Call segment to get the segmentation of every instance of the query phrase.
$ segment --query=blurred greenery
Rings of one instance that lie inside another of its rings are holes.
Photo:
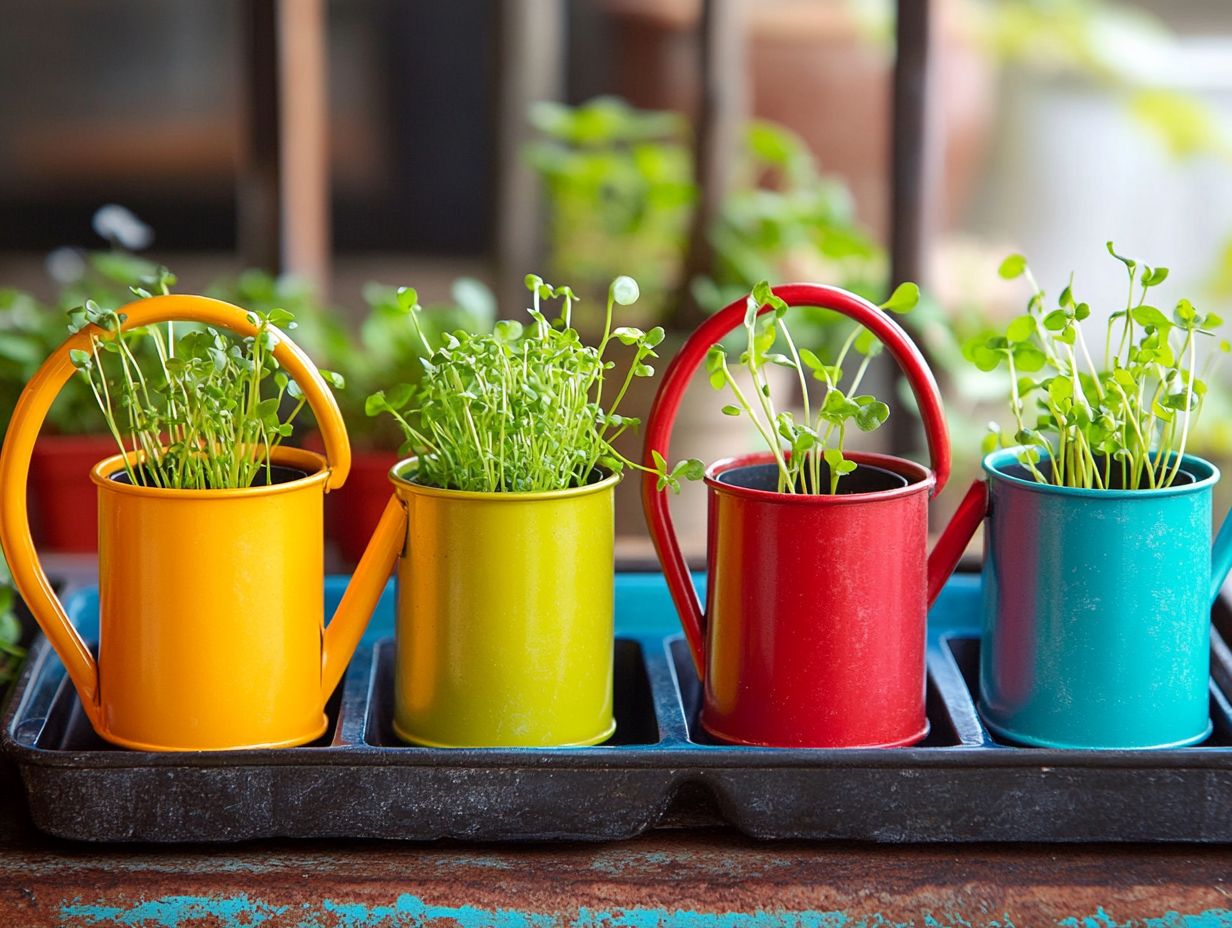
[[[22,629],[16,613],[16,596],[8,566],[0,555],[0,688],[8,683],[15,675],[25,655],[25,651],[20,645]]]
[[[10,288],[0,289],[0,435],[5,430],[22,389],[44,360],[68,335],[66,311],[91,299],[104,308],[114,309],[134,299],[129,288],[156,274],[158,267],[155,263],[127,252],[117,245],[109,249],[90,251],[59,249],[47,258],[48,271],[60,286],[55,300],[47,305],[30,294]],[[74,377],[63,389],[53,405],[47,419],[50,429],[59,434],[77,434],[102,431],[95,401],[84,381]]]
[[[675,113],[638,110],[615,97],[599,97],[577,108],[547,101],[533,105],[528,118],[541,137],[526,150],[529,162],[542,178],[549,208],[549,273],[556,279],[569,280],[583,301],[578,311],[583,325],[601,323],[601,310],[609,282],[620,273],[636,272],[643,296],[640,308],[656,319],[662,318],[676,289],[686,246],[690,214],[696,199],[687,121]]]
[[[528,150],[528,158],[543,179],[548,212],[550,272],[557,278],[579,281],[578,289],[593,311],[601,307],[601,291],[614,276],[635,269],[650,322],[671,325],[671,302],[679,295],[691,215],[698,198],[687,122],[678,114],[635,109],[618,98],[600,97],[576,107],[555,103],[536,104],[530,112],[530,122],[541,136]],[[754,120],[746,128],[731,192],[724,198],[716,221],[706,233],[715,253],[712,270],[687,284],[702,307],[713,311],[746,292],[759,280],[826,279],[879,300],[884,295],[886,267],[885,252],[856,221],[851,195],[842,181],[823,175],[807,145],[789,129],[767,121]]]

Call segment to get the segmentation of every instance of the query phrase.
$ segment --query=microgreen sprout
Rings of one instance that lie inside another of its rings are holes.
[[[828,474],[828,493],[837,494],[841,478],[855,471],[858,464],[844,453],[851,428],[868,433],[878,428],[888,419],[889,407],[873,395],[857,393],[872,359],[881,353],[882,347],[869,331],[858,325],[850,332],[833,363],[826,363],[811,350],[797,346],[784,319],[788,306],[763,280],[754,287],[747,300],[744,320],[745,346],[738,363],[751,375],[752,391],[742,388],[730,369],[727,352],[720,344],[711,347],[706,364],[711,386],[718,390],[729,389],[737,402],[722,407],[725,415],[745,417],[752,423],[777,464],[779,493],[822,493],[823,471]],[[785,367],[795,373],[803,403],[800,422],[791,411],[776,409],[766,372],[769,365]],[[900,285],[881,308],[900,313],[909,312],[919,302],[919,288],[911,282]],[[862,357],[846,389],[842,389],[845,363],[853,350]],[[824,383],[824,392],[816,403],[810,399],[809,379]],[[786,353],[773,350],[781,338]],[[759,314],[766,305],[774,311]]]
[[[69,313],[71,333],[92,324],[104,333],[92,335],[89,349],[73,349],[70,359],[92,391],[111,434],[122,452],[140,452],[135,461],[125,458],[125,473],[132,484],[169,489],[221,489],[249,487],[263,476],[266,484],[272,481],[270,452],[292,433],[292,422],[307,401],[299,387],[283,372],[273,354],[280,334],[277,327],[295,328],[291,314],[281,309],[248,315],[258,334],[238,340],[212,327],[192,327],[177,336],[174,323],[125,331],[126,315],[90,301]],[[163,268],[157,277],[132,289],[140,298],[169,293],[175,278]],[[133,342],[145,338],[153,342],[153,361],[142,361],[133,350]],[[336,388],[343,385],[339,375],[324,370],[321,375]],[[284,400],[291,410],[284,416]]]
[[[1206,380],[1217,358],[1230,350],[1228,340],[1217,340],[1200,366],[1198,346],[1223,321],[1214,313],[1200,313],[1189,300],[1179,299],[1170,315],[1148,303],[1152,290],[1168,278],[1168,268],[1147,266],[1117,253],[1112,242],[1107,243],[1108,252],[1126,268],[1128,294],[1124,308],[1110,314],[1104,331],[1102,363],[1096,364],[1084,327],[1093,310],[1075,296],[1072,276],[1055,301],[1049,302],[1022,255],[1009,255],[998,269],[1004,279],[1025,277],[1032,290],[1025,313],[1011,320],[1004,332],[971,340],[964,347],[965,356],[983,371],[1007,368],[1015,432],[1009,437],[993,423],[984,445],[986,453],[1000,446],[1023,445],[1018,460],[1037,482],[1088,489],[1158,489],[1174,484],[1207,391]]]
[[[568,286],[553,286],[534,274],[524,281],[531,297],[530,323],[502,319],[490,334],[452,333],[433,344],[419,318],[423,311],[414,288],[401,288],[398,299],[425,348],[424,375],[418,384],[400,384],[368,396],[367,415],[391,414],[406,436],[402,452],[418,455],[417,480],[430,486],[475,492],[535,492],[580,487],[599,479],[604,471],[619,473],[626,466],[639,467],[614,450],[612,441],[641,422],[617,412],[634,378],[653,376],[652,361],[665,334],[659,326],[647,331],[614,324],[614,307],[632,305],[640,296],[637,283],[631,277],[617,277],[608,289],[602,336],[596,347],[584,344],[572,321],[578,298]],[[605,377],[615,366],[606,355],[613,341],[632,350],[631,362],[615,397],[606,409],[599,404]],[[548,319],[548,304],[559,304],[559,318]]]

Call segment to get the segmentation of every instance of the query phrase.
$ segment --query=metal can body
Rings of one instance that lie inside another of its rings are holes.
[[[1061,748],[1164,748],[1201,742],[1210,734],[1209,681],[1212,489],[1220,474],[1209,462],[1187,455],[1180,466],[1193,480],[1161,490],[1087,490],[1038,484],[1016,469],[1017,449],[1004,449],[985,458],[990,494],[984,573],[984,620],[980,672],[980,712],[995,733],[1022,744]]]
[[[426,487],[402,476],[409,468],[404,462],[391,472],[396,491],[406,506],[409,526],[405,550],[398,564],[394,729],[405,741],[447,747],[589,745],[607,740],[615,730],[613,711],[614,488],[619,478],[613,477],[580,488],[542,493],[471,493]]]

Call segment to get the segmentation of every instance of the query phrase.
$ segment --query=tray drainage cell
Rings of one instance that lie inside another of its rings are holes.
[[[946,638],[944,644],[953,656],[973,701],[979,701],[979,687],[980,640],[978,636],[951,636]],[[1210,685],[1210,712],[1213,725],[1212,734],[1205,741],[1180,750],[1232,747],[1232,717],[1226,697],[1212,678]],[[1038,750],[1032,747],[1019,744],[987,731],[989,741],[1002,746],[1024,750]]]
[[[614,649],[614,713],[616,721],[616,731],[612,738],[603,743],[603,747],[640,746],[656,744],[662,739],[654,709],[653,698],[640,644],[635,640],[617,637]],[[449,749],[435,749],[409,744],[399,739],[392,729],[393,694],[394,640],[384,639],[375,645],[375,668],[365,730],[365,742],[372,746],[424,751]],[[582,752],[588,748],[571,748]]]
[[[697,744],[730,747],[727,743],[712,736],[700,723],[700,714],[702,699],[702,686],[694,667],[690,651],[684,638],[676,638],[668,642],[675,676],[686,721],[690,742]],[[950,747],[961,743],[942,694],[929,672],[927,679],[926,700],[926,713],[930,726],[930,731],[926,738],[911,748]]]
[[[99,737],[92,728],[82,708],[78,695],[65,674],[60,682],[41,728],[33,745],[42,750],[77,752],[106,752],[153,753],[135,751],[112,744]],[[287,750],[302,750],[306,748],[327,748],[333,743],[338,727],[342,687],[338,686],[325,707],[328,723],[325,733],[319,738],[305,745]],[[96,653],[96,646],[91,642],[91,650]]]

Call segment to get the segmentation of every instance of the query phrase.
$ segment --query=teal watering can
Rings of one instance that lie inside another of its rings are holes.
[[[1226,520],[1211,547],[1212,499],[1219,469],[1198,457],[1184,456],[1176,483],[1167,489],[1091,490],[1037,484],[1016,460],[1021,449],[1009,448],[989,454],[982,463],[988,477],[979,709],[984,722],[996,735],[1024,745],[1058,748],[1120,749],[1181,747],[1203,741],[1211,734],[1209,680],[1210,610],[1232,565],[1232,519]]]

